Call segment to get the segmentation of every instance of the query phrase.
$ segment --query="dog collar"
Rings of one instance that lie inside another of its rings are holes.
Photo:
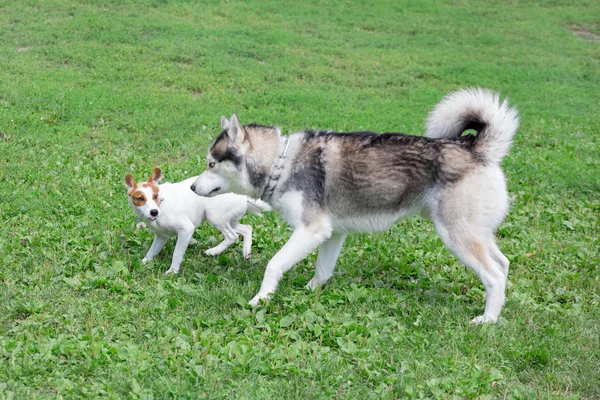
[[[280,148],[283,148],[283,151],[280,151],[278,158],[269,177],[265,186],[262,190],[262,192],[258,198],[264,200],[262,201],[268,202],[272,196],[280,178],[284,168],[285,158],[290,142],[289,137],[282,137],[283,141],[284,142],[280,142]]]

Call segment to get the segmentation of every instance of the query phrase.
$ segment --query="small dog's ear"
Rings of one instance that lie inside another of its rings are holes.
[[[228,129],[230,125],[230,120],[229,122],[225,116],[221,116],[221,130],[224,131]]]
[[[131,174],[128,174],[125,178],[125,184],[128,189],[128,195],[130,196],[133,192],[136,187],[135,183],[134,178]]]
[[[237,148],[244,142],[245,138],[245,132],[243,128],[239,122],[236,114],[233,114],[229,122],[229,126],[227,132],[230,139]]]
[[[156,168],[152,170],[151,177],[152,182],[156,185],[160,180],[162,178],[162,174],[160,168]]]

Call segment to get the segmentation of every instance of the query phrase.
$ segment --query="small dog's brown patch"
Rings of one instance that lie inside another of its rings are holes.
[[[142,191],[138,190],[136,190],[131,194],[133,204],[138,207],[139,207],[143,206],[146,202],[147,200],[145,195]]]
[[[159,191],[159,187],[152,181],[150,180],[142,184],[143,187],[148,187],[152,190],[153,194],[152,197],[158,205],[160,202],[160,200],[158,195]]]

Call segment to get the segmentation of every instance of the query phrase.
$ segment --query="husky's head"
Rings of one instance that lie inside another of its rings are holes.
[[[125,179],[125,184],[128,189],[129,202],[137,215],[147,220],[152,221],[156,220],[160,214],[160,203],[158,183],[162,177],[160,168],[155,168],[152,172],[150,177],[147,181],[140,184],[136,184],[134,178],[131,174],[127,175]]]
[[[237,116],[233,114],[230,121],[225,116],[221,116],[221,133],[212,144],[209,149],[207,159],[207,168],[190,187],[197,195],[209,197],[230,192],[255,196],[266,183],[269,175],[271,164],[276,156],[280,130],[276,127],[268,127],[254,124],[243,126],[239,123]]]

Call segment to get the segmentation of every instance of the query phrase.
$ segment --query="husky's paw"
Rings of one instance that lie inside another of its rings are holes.
[[[173,274],[174,275],[178,274],[179,268],[176,268],[172,267],[168,269],[165,273],[165,275]]]
[[[484,314],[482,315],[477,317],[471,320],[471,323],[474,324],[495,323],[498,319],[497,318],[493,318]]]
[[[249,305],[253,307],[254,307],[258,306],[261,300],[269,300],[270,298],[270,296],[268,294],[258,293],[255,297],[248,302]]]
[[[142,259],[142,263],[144,264],[148,264],[147,263],[152,261],[152,258],[145,257]]]
[[[315,276],[307,283],[306,288],[309,290],[313,291],[315,290],[319,287],[323,287],[325,284],[325,282],[323,282]]]

